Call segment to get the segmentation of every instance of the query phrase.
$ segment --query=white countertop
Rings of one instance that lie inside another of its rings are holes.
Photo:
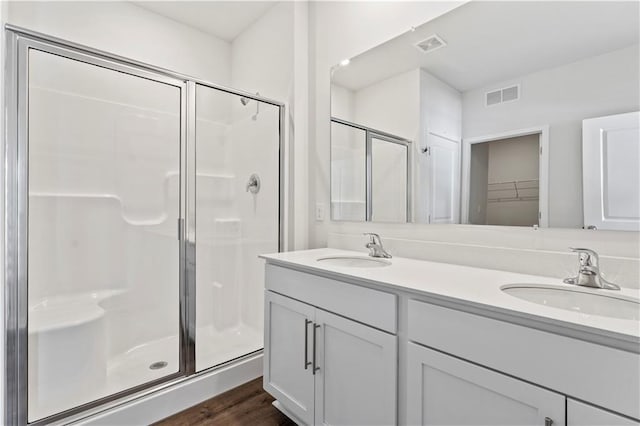
[[[559,327],[633,344],[640,344],[640,321],[617,319],[550,307],[520,299],[503,292],[500,287],[506,284],[542,284],[564,286],[571,289],[576,287],[564,283],[558,278],[531,275],[397,257],[390,259],[391,265],[377,268],[341,267],[317,261],[318,258],[333,256],[366,256],[367,253],[326,248],[261,255],[270,264],[285,266],[338,279],[364,281],[391,289],[407,291],[479,308],[494,313],[498,312],[520,318],[534,320],[539,324],[547,324],[555,327],[556,332]],[[629,296],[637,299],[640,295],[640,290],[624,288],[620,291],[611,291],[613,296]],[[589,289],[580,288],[585,291],[599,293],[611,290]]]

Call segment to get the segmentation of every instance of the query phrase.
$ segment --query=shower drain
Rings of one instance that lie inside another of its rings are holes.
[[[154,370],[160,369],[165,367],[169,364],[165,361],[158,361],[149,365],[149,369]]]

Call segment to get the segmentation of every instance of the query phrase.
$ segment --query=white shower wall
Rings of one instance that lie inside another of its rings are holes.
[[[196,158],[196,226],[197,342],[217,338],[223,334],[231,334],[227,342],[236,348],[225,353],[237,356],[262,348],[263,271],[257,254],[278,251],[278,199],[279,109],[275,106],[250,100],[243,106],[240,97],[197,85]],[[196,344],[196,361],[198,371],[227,360],[213,355],[210,346]],[[256,195],[246,191],[246,183],[254,172],[261,178],[261,190]]]

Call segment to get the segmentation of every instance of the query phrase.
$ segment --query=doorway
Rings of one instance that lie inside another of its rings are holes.
[[[546,186],[548,165],[545,146],[548,139],[546,129],[516,132],[468,140],[465,145],[465,189],[463,193],[463,216],[465,223],[483,225],[518,226],[546,226],[547,221],[546,214],[547,195]]]

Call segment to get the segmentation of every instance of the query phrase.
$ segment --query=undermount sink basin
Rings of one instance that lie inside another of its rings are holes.
[[[501,287],[501,290],[510,295],[527,301],[543,305],[592,315],[629,320],[640,320],[640,304],[638,300],[628,297],[616,295],[613,291],[599,289],[590,291],[580,288],[570,288],[557,286],[533,284],[510,284]]]
[[[325,257],[317,259],[317,261],[328,265],[341,267],[362,268],[374,268],[383,267],[391,265],[390,261],[378,258],[369,257],[347,256],[334,256],[330,257]]]

